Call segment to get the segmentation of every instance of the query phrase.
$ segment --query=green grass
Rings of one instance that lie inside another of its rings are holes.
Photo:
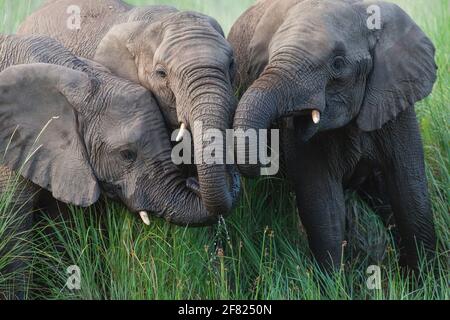
[[[73,222],[70,226],[66,223],[46,221],[47,230],[37,226],[33,236],[32,265],[33,280],[30,284],[29,296],[33,298],[62,299],[189,299],[414,299],[450,299],[449,281],[450,227],[450,164],[449,95],[450,81],[449,44],[450,26],[449,5],[447,0],[402,0],[397,2],[408,11],[431,38],[437,47],[437,61],[440,68],[439,79],[431,96],[417,106],[426,150],[427,172],[438,239],[438,257],[433,266],[423,264],[420,282],[403,276],[397,262],[398,258],[390,234],[381,225],[378,218],[350,194],[348,202],[355,226],[348,246],[343,247],[342,270],[334,275],[322,274],[311,260],[304,231],[297,216],[294,197],[288,185],[274,178],[244,181],[242,199],[232,216],[223,224],[213,228],[189,229],[172,226],[154,219],[150,227],[146,227],[120,206],[112,203],[105,211],[94,213],[73,209]],[[174,3],[178,8],[202,11],[216,17],[227,31],[233,22],[253,1],[217,0],[213,1],[175,0],[156,1],[136,0],[135,4]],[[13,32],[26,15],[41,1],[25,0],[0,0],[0,32]],[[382,290],[367,290],[366,268],[382,258]],[[81,270],[81,291],[70,291],[65,286],[67,278],[66,267],[77,264]],[[216,250],[216,243],[222,243],[225,251]],[[7,205],[8,199],[1,199],[0,209]]]
[[[27,288],[30,278],[30,274],[24,266],[18,266],[17,272],[8,272],[12,262],[16,262],[19,260],[26,260],[34,255],[33,246],[34,248],[32,231],[20,227],[30,216],[34,212],[29,212],[25,215],[19,215],[23,210],[24,207],[29,207],[29,200],[24,202],[20,208],[14,205],[14,197],[24,195],[28,196],[29,190],[21,177],[13,174],[9,179],[8,187],[0,195],[0,300],[5,293],[7,298],[11,298],[10,294],[16,291],[10,288],[20,288],[19,282],[25,281],[24,284]]]

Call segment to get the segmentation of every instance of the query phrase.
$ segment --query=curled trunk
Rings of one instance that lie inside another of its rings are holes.
[[[202,226],[214,224],[218,221],[219,215],[213,213],[207,210],[206,206],[204,205],[201,197],[195,190],[188,187],[186,180],[180,179],[178,183],[172,183],[170,187],[170,195],[165,194],[166,203],[164,209],[160,212],[159,216],[169,222],[178,225],[195,227],[196,226]]]
[[[233,164],[227,165],[225,160],[226,154],[226,146],[225,142],[226,134],[226,129],[231,129],[232,123],[232,117],[236,103],[230,84],[224,81],[222,76],[218,75],[212,70],[201,70],[196,74],[190,76],[196,80],[190,82],[186,90],[189,94],[189,99],[186,100],[189,106],[189,122],[190,128],[193,134],[194,150],[195,157],[197,161],[197,169],[200,191],[206,209],[213,214],[218,215],[223,215],[229,213],[238,197],[240,179],[236,169]],[[221,148],[223,157],[214,157],[221,163],[213,163],[206,161],[204,149],[211,145],[211,141],[206,134],[213,130],[223,137]]]
[[[272,124],[279,116],[279,105],[283,102],[279,100],[278,89],[273,86],[273,82],[267,77],[262,77],[255,82],[252,86],[243,96],[236,111],[234,122],[234,129],[246,131],[251,130],[255,130],[259,140],[259,130],[262,129],[270,129]],[[244,176],[251,177],[256,177],[260,175],[260,170],[261,166],[259,160],[254,164],[249,164],[250,156],[250,147],[248,139],[245,144],[236,146],[236,152],[244,158],[245,154],[245,164],[238,163],[239,170]],[[256,159],[258,159],[259,153],[259,141],[258,141],[256,149],[257,152]]]
[[[147,212],[164,219],[169,222],[177,225],[194,227],[214,224],[218,221],[219,216],[207,210],[197,189],[190,180],[186,178],[178,167],[169,158],[163,161],[147,164],[148,173],[140,177],[137,181],[137,186],[142,186],[133,188],[132,195],[126,199],[122,199],[133,212]]]

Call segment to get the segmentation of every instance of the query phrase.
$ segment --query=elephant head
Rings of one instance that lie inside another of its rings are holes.
[[[394,119],[401,112],[429,94],[436,79],[435,50],[433,44],[408,15],[396,5],[384,2],[344,1],[289,0],[274,2],[260,19],[248,48],[249,62],[241,72],[254,81],[243,96],[235,115],[234,126],[239,129],[266,128],[280,118],[292,117],[300,140],[307,141],[320,132],[339,128],[353,122],[363,131],[369,132],[379,129],[387,122]],[[245,165],[240,168],[243,173],[252,176],[257,174],[257,166]],[[378,25],[373,19],[381,18]],[[372,16],[373,12],[380,15]]]
[[[149,211],[175,224],[195,226],[216,222],[217,217],[206,210],[199,196],[187,186],[187,180],[171,160],[171,147],[166,127],[156,102],[148,90],[132,82],[115,77],[103,71],[93,71],[89,66],[78,60],[80,71],[58,65],[37,63],[11,66],[0,72],[0,152],[6,165],[39,186],[52,192],[55,198],[69,204],[86,207],[95,203],[102,192],[111,197],[119,199],[133,212],[140,213],[145,223],[149,223],[147,213]]]
[[[237,104],[231,84],[234,70],[233,50],[225,39],[221,28],[215,20],[204,15],[192,12],[179,12],[173,8],[171,13],[163,15],[152,22],[133,21],[133,16],[128,17],[132,21],[114,26],[105,36],[98,47],[94,60],[108,67],[114,74],[139,83],[148,89],[154,94],[167,122],[172,129],[182,126],[193,132],[196,156],[200,156],[208,142],[203,141],[202,136],[194,130],[194,123],[202,123],[204,131],[211,129],[219,129],[225,137],[225,130],[232,127],[234,112]],[[220,214],[229,212],[235,199],[233,190],[238,189],[239,179],[230,173],[225,165],[217,164],[198,164],[197,169],[201,194],[208,211]]]

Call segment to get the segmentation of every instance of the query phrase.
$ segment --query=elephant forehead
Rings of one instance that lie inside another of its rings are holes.
[[[278,31],[274,36],[270,44],[269,49],[270,55],[273,56],[281,52],[291,49],[305,54],[309,54],[311,58],[321,60],[327,57],[331,53],[335,46],[336,40],[326,30],[323,26],[319,26],[304,22],[305,23],[290,23],[287,21]]]
[[[193,25],[180,28],[175,28],[172,26],[165,31],[163,40],[155,53],[157,57],[164,60],[181,57],[184,58],[199,58],[197,59],[215,58],[215,60],[223,60],[232,55],[232,49],[228,42],[216,31],[210,26],[207,27],[202,25]]]
[[[355,48],[360,50],[362,33],[357,31],[361,29],[361,22],[360,15],[351,7],[349,3],[341,2],[332,2],[324,1],[321,5],[311,6],[311,8],[306,8],[302,3],[289,13],[285,21],[280,27],[270,43],[270,53],[273,55],[281,51],[287,47],[291,47],[307,54],[309,54],[311,59],[323,62],[327,60],[331,55],[337,51],[343,55],[348,51],[354,52]]]
[[[123,119],[123,121],[119,121],[116,125],[106,125],[105,132],[104,131],[105,139],[109,145],[117,147],[124,145],[131,144],[138,144],[145,141],[142,140],[147,136],[147,127],[143,121],[136,119]]]
[[[153,95],[146,89],[134,83],[113,77],[109,79],[103,87],[102,94],[97,103],[101,103],[105,106],[100,113],[99,118],[108,126],[129,126],[129,123],[138,124],[146,122],[148,125],[157,126],[164,121],[158,105]]]
[[[169,139],[166,130],[162,121],[156,123],[153,121],[150,113],[142,113],[131,118],[127,118],[110,122],[107,121],[103,122],[103,129],[101,134],[103,138],[101,140],[105,141],[107,145],[113,148],[119,148],[123,146],[129,146],[133,145],[139,148],[144,147],[154,150],[162,150],[165,148],[169,148]]]
[[[231,56],[230,51],[226,47],[219,45],[201,43],[200,41],[191,40],[178,43],[174,42],[163,45],[157,50],[155,56],[157,61],[163,61],[176,66],[183,64],[188,64],[192,66],[201,65],[206,66],[217,65],[222,66],[228,62]]]

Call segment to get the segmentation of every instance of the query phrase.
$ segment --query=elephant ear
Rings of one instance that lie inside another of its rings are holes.
[[[39,186],[52,192],[55,198],[66,203],[85,207],[94,203],[98,200],[100,193],[99,185],[89,163],[83,139],[81,137],[81,114],[73,104],[73,100],[80,101],[88,95],[91,85],[89,77],[84,73],[60,66],[45,64],[30,64],[9,67],[0,73],[0,160],[7,166]]]
[[[436,80],[437,67],[434,59],[435,49],[432,43],[419,27],[415,23],[401,8],[394,4],[380,2],[360,4],[365,12],[370,5],[376,5],[380,8],[381,30],[372,30],[372,52],[373,68],[367,82],[366,93],[357,122],[358,126],[365,131],[371,131],[379,129],[387,122],[394,119],[399,113],[429,95]]]
[[[134,53],[134,41],[135,37],[142,33],[145,28],[145,23],[141,22],[129,22],[114,26],[104,37],[97,48],[96,53],[93,60],[99,63],[110,70],[114,74],[121,77],[139,84],[138,70]]]

